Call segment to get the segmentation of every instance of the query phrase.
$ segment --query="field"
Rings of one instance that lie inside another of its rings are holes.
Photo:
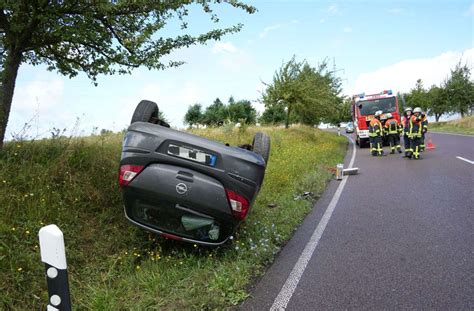
[[[32,142],[8,142],[0,155],[0,263],[0,309],[38,310],[46,308],[47,296],[43,265],[40,261],[37,232],[44,225],[54,223],[64,231],[73,308],[80,310],[109,310],[226,309],[243,301],[248,295],[248,288],[264,271],[312,207],[312,200],[295,200],[296,196],[310,190],[316,200],[331,177],[330,169],[343,160],[347,146],[347,139],[309,127],[295,127],[288,130],[280,128],[227,128],[194,130],[198,134],[234,145],[250,142],[257,129],[268,133],[272,140],[271,155],[262,190],[248,218],[231,241],[221,248],[209,248],[165,240],[131,225],[124,218],[120,191],[117,180],[122,134],[112,134],[82,138],[57,138]],[[270,202],[277,206],[269,209]]]
[[[469,117],[465,117],[461,119],[450,121],[445,122],[429,123],[429,129],[434,131],[441,132],[457,133],[464,134],[474,135],[474,115]]]

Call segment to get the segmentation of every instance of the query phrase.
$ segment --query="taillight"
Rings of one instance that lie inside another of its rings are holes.
[[[230,190],[226,189],[226,193],[231,207],[234,218],[241,220],[245,218],[249,210],[249,203],[247,199],[246,199],[242,196]]]
[[[182,241],[182,237],[177,236],[172,234],[164,233],[160,233],[161,236],[167,239],[170,239],[178,241]]]
[[[144,166],[138,165],[123,165],[120,167],[119,174],[119,185],[123,187],[123,186],[127,186],[139,173],[143,170]]]

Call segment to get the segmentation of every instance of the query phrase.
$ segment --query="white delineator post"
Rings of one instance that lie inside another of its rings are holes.
[[[46,310],[51,311],[59,310],[70,311],[71,309],[70,294],[68,280],[66,259],[63,232],[55,225],[54,224],[42,227],[39,231],[39,237],[41,257],[41,261],[45,263],[46,277],[48,290],[49,302]]]

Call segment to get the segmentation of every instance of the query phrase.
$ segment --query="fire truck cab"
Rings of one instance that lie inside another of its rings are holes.
[[[400,123],[399,105],[397,96],[390,90],[385,90],[379,93],[367,95],[364,93],[353,95],[351,102],[351,109],[352,119],[355,127],[354,136],[356,142],[361,148],[369,145],[369,126],[370,122],[374,117],[375,112],[379,110],[383,112],[381,119],[383,126],[386,119],[386,114],[391,113],[394,118]]]

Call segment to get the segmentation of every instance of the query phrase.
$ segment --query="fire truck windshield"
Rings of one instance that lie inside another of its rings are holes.
[[[360,111],[360,115],[365,115],[363,116],[372,115],[377,111],[381,109],[383,113],[394,112],[397,110],[396,104],[395,97],[391,97],[387,98],[381,98],[372,100],[360,101],[358,102],[358,106]]]

